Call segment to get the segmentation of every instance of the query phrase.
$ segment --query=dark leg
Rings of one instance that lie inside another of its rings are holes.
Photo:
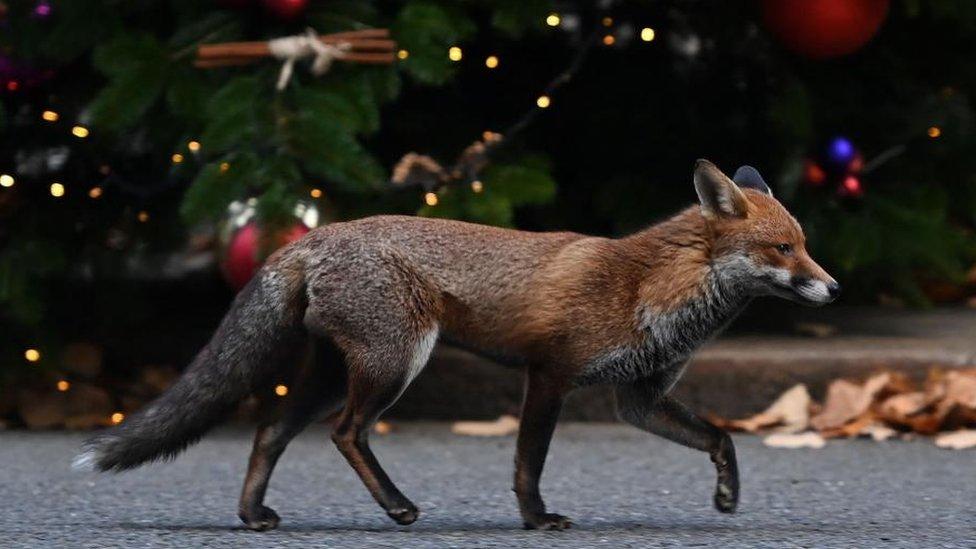
[[[571,527],[571,520],[564,516],[547,512],[539,490],[540,480],[551,439],[561,408],[563,397],[563,389],[551,380],[529,371],[526,376],[525,391],[515,461],[514,491],[517,496],[520,510],[526,529],[554,529],[559,530]]]
[[[721,429],[702,419],[676,400],[668,396],[656,397],[654,391],[640,383],[617,388],[618,412],[622,419],[641,429],[688,447],[708,452],[717,470],[717,485],[713,502],[720,512],[733,513],[736,509],[739,493],[739,480],[734,446],[731,437]]]
[[[339,450],[356,472],[374,498],[393,520],[402,525],[412,524],[420,516],[417,507],[399,491],[383,469],[369,447],[368,438],[371,427],[383,412],[396,401],[408,380],[404,369],[388,369],[384,371],[375,364],[371,366],[350,367],[348,401],[340,416],[331,436]]]
[[[318,357],[308,357],[299,374],[291,384],[290,393],[281,405],[276,418],[260,426],[256,435],[239,504],[239,517],[252,530],[262,531],[275,528],[280,520],[276,512],[263,504],[270,477],[277,462],[289,442],[310,423],[339,405],[345,393],[344,368],[340,356],[334,353],[319,353]]]

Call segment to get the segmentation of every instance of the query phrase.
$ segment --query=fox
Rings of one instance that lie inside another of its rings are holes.
[[[524,394],[517,437],[513,487],[524,528],[561,530],[573,525],[568,517],[549,511],[540,492],[540,480],[563,400],[575,388],[598,384],[613,386],[619,418],[642,430],[708,454],[718,476],[712,502],[720,513],[736,512],[740,488],[733,438],[670,395],[695,350],[718,333],[757,296],[776,296],[808,305],[822,305],[837,299],[841,286],[809,256],[802,227],[775,197],[757,170],[745,165],[730,179],[710,161],[697,160],[692,177],[699,203],[627,237],[605,238],[567,232],[528,232],[443,219],[402,216],[377,216],[322,226],[273,253],[251,281],[239,292],[211,339],[169,389],[143,409],[88,440],[75,461],[76,467],[118,472],[177,455],[224,419],[243,399],[284,371],[295,370],[290,392],[257,428],[237,512],[247,528],[260,531],[276,528],[281,518],[263,502],[273,470],[288,443],[313,421],[333,416],[331,439],[385,513],[401,526],[416,522],[420,512],[388,476],[369,446],[370,428],[420,374],[439,340],[524,370]]]

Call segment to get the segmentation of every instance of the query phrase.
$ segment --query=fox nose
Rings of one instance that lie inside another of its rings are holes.
[[[832,281],[826,285],[829,295],[832,299],[836,299],[840,295],[842,287],[836,281]]]

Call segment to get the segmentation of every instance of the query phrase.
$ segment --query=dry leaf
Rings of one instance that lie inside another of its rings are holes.
[[[919,413],[928,406],[930,402],[925,392],[916,391],[907,393],[897,394],[885,399],[878,408],[880,414],[886,420],[901,423],[911,416]]]
[[[835,335],[837,331],[836,326],[830,324],[811,322],[798,322],[794,327],[796,332],[800,334],[816,338],[826,338]]]
[[[876,417],[872,412],[868,411],[859,417],[839,427],[821,431],[820,434],[826,438],[849,438],[859,436],[872,425],[876,423]]]
[[[820,432],[838,428],[863,414],[869,409],[876,395],[882,391],[892,378],[887,372],[870,377],[862,386],[843,379],[832,382],[828,389],[826,400],[822,411],[811,419],[811,425]]]
[[[774,427],[780,432],[793,433],[803,431],[808,427],[811,398],[806,386],[802,384],[798,384],[785,392],[771,405],[764,411],[749,418],[738,420],[722,421],[722,426],[732,429],[753,432]]]
[[[935,443],[938,447],[942,448],[958,450],[976,447],[976,430],[962,430],[941,434],[935,438]]]
[[[897,431],[881,423],[874,423],[861,430],[863,431],[859,434],[869,436],[873,440],[878,442],[887,440],[898,434]]]
[[[519,420],[513,416],[509,415],[504,415],[493,421],[459,421],[452,424],[451,430],[455,434],[470,436],[504,436],[516,433],[519,427]]]
[[[771,447],[791,449],[808,448],[818,449],[822,448],[826,445],[826,441],[821,435],[815,432],[810,431],[798,434],[782,433],[778,433],[767,436],[764,440],[764,444]]]

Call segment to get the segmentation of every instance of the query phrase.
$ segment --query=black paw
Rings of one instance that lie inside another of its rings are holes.
[[[527,529],[552,530],[562,530],[571,528],[573,522],[569,518],[558,514],[550,513],[540,513],[528,517],[524,517],[524,527]]]
[[[736,511],[738,500],[738,488],[724,483],[719,483],[716,488],[714,499],[715,508],[720,512],[732,514]]]
[[[407,503],[409,504],[388,510],[387,513],[394,521],[401,525],[409,525],[416,521],[419,516],[419,510],[414,505]]]
[[[268,507],[262,505],[254,509],[240,512],[239,516],[248,529],[255,531],[265,531],[275,529],[280,522],[280,518],[274,510]]]

